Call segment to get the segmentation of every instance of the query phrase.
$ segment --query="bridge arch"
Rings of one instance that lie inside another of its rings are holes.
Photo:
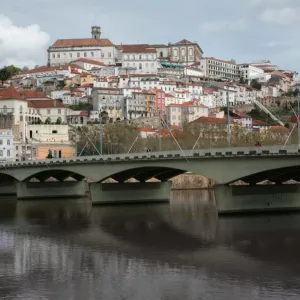
[[[103,182],[108,179],[111,178],[118,182],[122,183],[125,182],[130,179],[133,178],[140,182],[145,182],[153,178],[163,182],[167,181],[170,179],[179,175],[188,172],[185,170],[175,168],[158,166],[154,166],[148,167],[149,166],[145,166],[143,167],[133,168],[129,168],[113,174],[106,177],[100,180],[99,182]]]
[[[235,181],[241,180],[249,184],[256,184],[265,181],[281,184],[288,181],[293,180],[297,182],[300,182],[300,166],[292,166],[288,167],[271,169],[264,171],[256,173],[243,177],[240,178],[229,183],[237,182]]]
[[[18,179],[12,175],[0,172],[0,182],[9,182],[18,181]]]
[[[79,173],[68,170],[64,170],[63,168],[61,169],[50,169],[37,172],[33,174],[32,174],[23,180],[22,179],[23,182],[27,181],[31,181],[32,179],[36,179],[42,182],[46,181],[51,178],[55,178],[58,181],[64,181],[69,178],[72,178],[77,181],[82,181],[85,177],[85,176]]]

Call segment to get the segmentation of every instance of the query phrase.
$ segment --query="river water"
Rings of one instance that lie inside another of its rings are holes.
[[[0,299],[77,300],[108,299],[117,300],[218,299],[222,300],[233,299],[243,300],[268,299],[300,299],[300,214],[227,217],[218,218],[210,191],[175,191],[169,204],[114,206],[104,206],[92,207],[88,200],[60,201],[17,201],[11,198],[1,199],[0,206]]]

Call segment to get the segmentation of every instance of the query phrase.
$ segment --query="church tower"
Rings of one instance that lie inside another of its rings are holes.
[[[100,39],[101,35],[101,30],[100,26],[92,26],[91,30],[92,38],[95,39]]]

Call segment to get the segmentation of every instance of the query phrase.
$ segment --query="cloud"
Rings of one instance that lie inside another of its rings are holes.
[[[35,24],[24,27],[14,25],[10,19],[6,16],[0,15],[0,67],[6,65],[13,64],[20,67],[25,66],[33,67],[36,64],[45,64],[47,56],[46,55],[46,50],[49,43],[50,39],[49,35],[45,32],[42,31],[39,25]]]
[[[226,20],[222,21],[211,22],[203,24],[201,27],[204,31],[211,32],[215,32],[234,31],[243,31],[247,29],[249,25],[247,19],[243,18],[235,21],[230,21]]]
[[[263,11],[263,12],[260,16],[261,21],[265,22],[266,23],[271,23],[281,25],[290,25],[294,24],[299,21],[298,14],[299,10],[289,7],[284,7],[286,8],[274,9],[267,9]]]

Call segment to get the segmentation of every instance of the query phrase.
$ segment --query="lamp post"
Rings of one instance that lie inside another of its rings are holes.
[[[100,109],[100,115],[99,113],[100,121],[100,130],[99,134],[100,134],[99,138],[100,142],[100,155],[104,154],[103,153],[103,142],[102,137],[103,139],[102,134],[102,109]]]
[[[229,93],[227,90],[227,134],[228,148],[232,147],[231,146],[231,138],[230,134],[231,136],[230,127],[230,108],[229,97]]]

